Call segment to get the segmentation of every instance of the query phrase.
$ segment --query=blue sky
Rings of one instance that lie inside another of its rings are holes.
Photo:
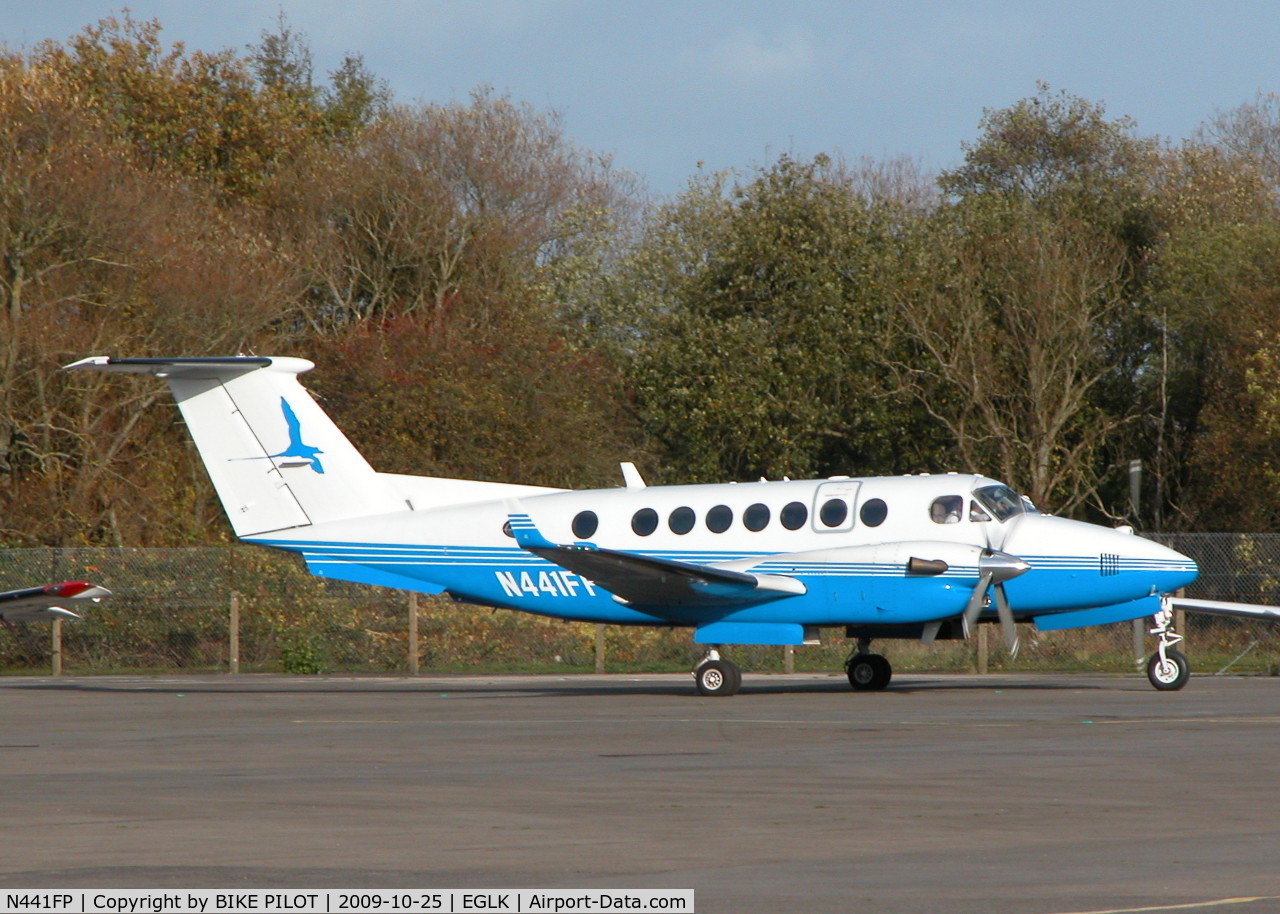
[[[561,112],[569,137],[581,147],[613,155],[616,165],[640,174],[656,195],[677,194],[699,167],[751,169],[785,153],[805,157],[822,152],[877,159],[906,155],[932,171],[956,165],[974,137],[984,109],[1001,108],[1035,93],[1037,80],[1105,105],[1111,116],[1130,115],[1142,134],[1185,139],[1208,117],[1280,88],[1280,2],[1251,0],[1125,0],[1061,2],[832,2],[828,0],[663,2],[567,0],[346,0],[217,0],[131,0],[127,5],[136,19],[159,18],[165,39],[194,49],[242,51],[274,26],[279,9],[311,46],[320,76],[335,68],[346,52],[360,53],[401,102],[464,99],[475,86],[487,85],[537,107]],[[0,0],[0,40],[13,49],[67,37],[127,4],[85,0]]]

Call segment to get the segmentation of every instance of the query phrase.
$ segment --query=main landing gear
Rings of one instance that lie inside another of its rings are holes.
[[[737,693],[741,686],[742,675],[737,665],[721,657],[717,650],[710,650],[693,671],[697,690],[701,695],[715,697],[728,697]],[[858,647],[845,664],[850,685],[857,691],[874,691],[886,689],[892,677],[892,668],[888,660],[880,654],[869,653],[870,639],[859,639]]]
[[[698,692],[704,696],[727,697],[737,694],[741,685],[741,672],[737,665],[720,657],[718,651],[710,650],[693,672]]]
[[[1153,616],[1155,625],[1149,632],[1159,637],[1157,652],[1150,657],[1146,666],[1147,676],[1153,687],[1162,691],[1170,691],[1179,690],[1185,686],[1190,674],[1189,664],[1184,654],[1172,647],[1184,638],[1172,630],[1173,608],[1162,605],[1161,610]]]
[[[871,639],[863,638],[858,641],[858,647],[845,664],[850,685],[857,691],[884,690],[888,685],[892,676],[892,669],[888,660],[881,655],[869,653]]]

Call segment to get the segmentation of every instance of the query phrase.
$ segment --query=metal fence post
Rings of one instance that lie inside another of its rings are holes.
[[[408,666],[410,675],[419,675],[419,638],[418,615],[418,596],[416,592],[410,591],[408,603],[409,615],[409,631]]]
[[[595,673],[600,674],[605,673],[605,633],[603,624],[595,624],[595,645],[594,649],[595,657]]]
[[[239,594],[233,590],[230,595],[229,632],[229,672],[237,675],[240,671],[239,645],[240,609]]]
[[[62,652],[62,619],[55,617],[52,624],[51,647],[52,671],[52,676],[61,676],[63,671]]]

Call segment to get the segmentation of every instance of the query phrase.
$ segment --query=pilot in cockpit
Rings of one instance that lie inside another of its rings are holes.
[[[961,496],[943,496],[935,500],[931,505],[930,514],[932,521],[939,524],[960,523],[964,500]]]

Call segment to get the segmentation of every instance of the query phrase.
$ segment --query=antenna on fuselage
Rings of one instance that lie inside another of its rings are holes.
[[[631,489],[641,489],[646,488],[646,484],[634,463],[630,462],[621,462],[620,467],[626,488]]]

